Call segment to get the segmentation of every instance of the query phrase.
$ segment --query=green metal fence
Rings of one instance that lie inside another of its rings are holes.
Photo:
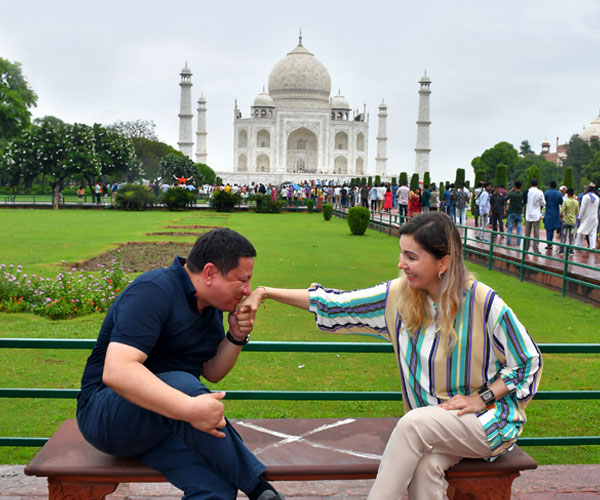
[[[402,401],[401,391],[269,391],[247,390],[227,390],[227,398],[231,400],[276,400],[347,401]],[[335,342],[286,342],[256,341],[245,346],[244,350],[248,352],[299,352],[322,353],[370,353],[393,354],[391,343]],[[21,338],[0,338],[0,348],[19,349],[80,349],[91,350],[96,343],[96,339],[43,339]],[[42,388],[0,388],[0,398],[75,399],[80,390],[74,389]],[[588,445],[600,445],[600,436],[559,436],[555,437],[535,437],[519,439],[519,444],[525,446]],[[582,390],[578,391],[539,391],[536,395],[536,400],[600,400],[600,390]],[[600,344],[589,344],[538,344],[542,353],[563,354],[600,354]],[[41,446],[47,441],[47,437],[0,437],[0,446]]]
[[[560,279],[562,283],[560,287],[562,296],[566,295],[569,283],[579,285],[595,290],[600,290],[600,271],[595,261],[595,257],[600,254],[600,250],[585,248],[553,241],[552,245],[558,247],[565,252],[561,254],[544,254],[543,257],[548,261],[557,263],[556,269],[537,266],[526,258],[536,254],[531,250],[524,250],[524,246],[510,247],[497,242],[500,236],[510,236],[511,239],[529,241],[532,249],[534,241],[547,243],[546,240],[512,234],[468,226],[456,225],[462,233],[463,243],[463,251],[466,255],[477,255],[486,261],[488,269],[492,270],[495,264],[502,262],[513,265],[518,268],[519,279],[524,282],[527,270],[537,272]],[[370,227],[381,232],[391,235],[396,234],[399,227],[405,221],[407,217],[391,213],[371,211]],[[575,274],[578,270],[586,270],[598,275],[596,282],[583,280]],[[587,254],[593,262],[592,264],[573,261],[571,253],[573,251]],[[344,209],[334,208],[334,215],[345,218],[347,213]],[[474,237],[481,231],[487,235],[487,241],[483,242]],[[495,250],[504,250],[511,251],[509,255]]]

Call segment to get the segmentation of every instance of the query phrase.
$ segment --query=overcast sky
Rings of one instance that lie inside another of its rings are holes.
[[[543,140],[549,140],[554,151],[557,136],[563,143],[598,116],[600,105],[600,0],[413,1],[254,1],[122,1],[0,0],[0,57],[21,63],[24,74],[39,98],[33,116],[54,115],[68,122],[109,124],[117,120],[145,119],[154,121],[159,139],[177,148],[180,72],[186,61],[193,74],[192,98],[194,105],[202,92],[207,100],[208,164],[217,171],[233,171],[233,107],[235,98],[245,118],[256,95],[266,86],[271,68],[298,44],[298,29],[302,26],[303,44],[330,71],[333,96],[339,88],[354,109],[366,104],[370,117],[368,172],[374,173],[375,165],[378,105],[383,98],[388,106],[388,173],[414,172],[419,80],[425,70],[431,79],[431,141],[430,168],[433,181],[452,180],[459,166],[472,178],[471,159],[503,139],[517,146],[526,138],[537,153]]]

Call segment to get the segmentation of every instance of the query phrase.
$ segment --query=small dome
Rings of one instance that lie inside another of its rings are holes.
[[[253,103],[254,108],[255,107],[275,107],[274,101],[273,100],[271,96],[267,93],[263,91],[259,94],[258,94]]]
[[[331,99],[331,108],[334,109],[340,109],[349,110],[350,106],[348,102],[343,95],[339,94],[338,94]]]
[[[269,94],[276,100],[283,99],[320,101],[328,107],[331,88],[331,80],[327,69],[300,43],[295,49],[290,52],[274,66],[269,76],[268,85]]]
[[[421,78],[419,83],[431,83],[431,81],[429,77],[428,78],[426,71],[423,76]]]
[[[184,68],[182,69],[180,73],[181,75],[186,74],[187,74],[191,75],[192,73],[190,69],[188,67],[186,61]]]
[[[581,138],[588,141],[592,138],[596,137],[600,137],[600,114],[596,119],[591,122],[588,126],[584,128],[583,132],[580,135]]]

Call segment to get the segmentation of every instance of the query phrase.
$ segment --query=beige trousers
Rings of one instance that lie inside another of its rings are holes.
[[[407,493],[410,500],[434,500],[443,499],[448,485],[444,475],[445,471],[463,458],[482,458],[490,456],[490,446],[482,426],[475,414],[471,413],[459,416],[457,410],[448,410],[435,406],[412,409],[400,419],[388,441],[379,468],[377,477],[367,500],[401,500]]]

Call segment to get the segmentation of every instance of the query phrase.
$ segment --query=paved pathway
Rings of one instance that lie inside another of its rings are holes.
[[[525,471],[513,484],[512,500],[583,500],[600,499],[600,465],[552,465],[540,467],[533,471]],[[353,481],[285,482],[276,483],[276,487],[290,500],[354,500],[365,499],[372,483],[369,479]],[[23,474],[23,466],[7,465],[0,467],[0,500],[39,500],[47,497],[47,486],[45,479],[28,477]],[[135,500],[150,499],[175,500],[181,498],[181,493],[175,488],[165,483],[148,483],[144,484],[122,485],[111,495],[106,498],[113,500]],[[245,499],[245,495],[239,495],[238,500]]]

